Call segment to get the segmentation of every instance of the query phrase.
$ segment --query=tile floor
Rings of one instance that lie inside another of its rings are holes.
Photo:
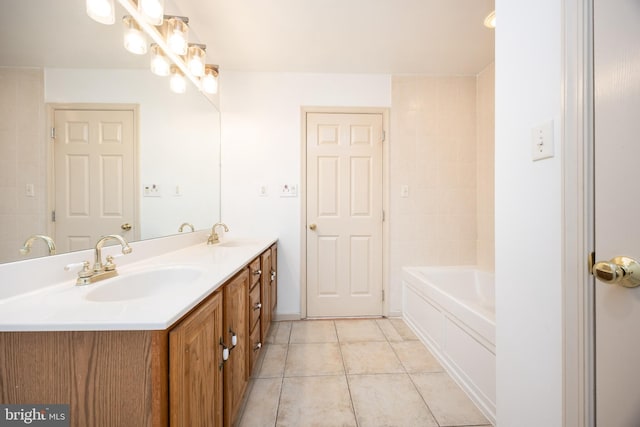
[[[356,426],[360,427],[407,426],[489,426],[491,425],[401,319],[350,319],[346,320],[317,320],[286,322],[274,322],[248,389],[248,396],[238,424],[242,427],[281,426],[303,427]]]

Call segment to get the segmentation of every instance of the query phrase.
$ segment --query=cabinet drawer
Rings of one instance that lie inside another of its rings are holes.
[[[259,282],[261,275],[261,264],[259,256],[258,258],[257,258],[249,264],[250,274],[250,288],[252,288]]]
[[[249,329],[252,330],[260,317],[261,309],[261,300],[260,295],[261,297],[260,287],[256,286],[251,290],[250,295],[250,304],[249,308],[250,314],[249,313],[250,320],[249,325]]]
[[[253,329],[251,333],[250,340],[250,373],[252,372],[261,350],[262,345],[260,337],[261,329],[259,320],[257,324]]]

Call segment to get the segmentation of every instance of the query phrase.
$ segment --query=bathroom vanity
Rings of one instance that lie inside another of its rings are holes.
[[[272,239],[260,240],[223,242],[218,245],[197,244],[119,267],[120,277],[87,286],[75,286],[72,280],[0,300],[0,402],[30,404],[69,404],[71,426],[229,426],[233,424],[240,408],[250,375],[267,333],[277,301],[276,242]],[[146,279],[154,271],[160,272],[155,278],[163,289],[144,289]],[[175,286],[166,285],[163,277],[176,278]]]

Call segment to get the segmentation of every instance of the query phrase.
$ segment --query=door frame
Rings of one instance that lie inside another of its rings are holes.
[[[389,190],[389,159],[390,143],[389,120],[389,108],[375,107],[323,107],[301,106],[301,153],[300,206],[301,212],[299,229],[301,245],[300,250],[301,254],[300,267],[300,315],[302,319],[307,317],[307,246],[306,230],[307,174],[307,113],[378,114],[382,114],[384,138],[382,150],[383,208],[385,216],[382,226],[382,288],[385,296],[382,306],[382,316],[388,316],[390,295],[388,275],[389,275]]]
[[[562,151],[563,257],[562,261],[563,375],[563,426],[595,426],[595,352],[594,279],[588,271],[587,255],[594,250],[594,201],[593,88],[593,1],[563,0],[562,9],[562,122]]]
[[[140,198],[139,171],[140,147],[139,104],[89,103],[48,103],[45,105],[46,111],[46,127],[45,134],[48,142],[46,145],[46,162],[47,168],[46,172],[47,180],[47,233],[51,236],[55,236],[55,224],[52,220],[51,212],[55,211],[55,169],[54,171],[55,154],[52,135],[51,133],[55,122],[55,112],[63,110],[108,111],[131,111],[133,114],[133,138],[134,192],[134,228],[133,241],[140,240]]]

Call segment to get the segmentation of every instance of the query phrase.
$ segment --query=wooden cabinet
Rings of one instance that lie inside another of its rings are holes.
[[[245,268],[224,286],[224,341],[230,350],[229,358],[224,365],[224,426],[231,426],[239,410],[248,381],[249,357],[248,349],[249,337],[249,315],[248,311],[249,269]]]
[[[170,406],[170,422],[172,426],[222,426],[223,420],[222,394],[223,390],[223,367],[221,339],[223,335],[223,293],[218,291],[172,329],[169,335],[170,346],[169,350]]]
[[[270,283],[270,303],[271,305],[272,321],[274,316],[277,304],[277,244],[273,244],[270,249],[271,255]]]
[[[262,342],[265,342],[271,322],[271,290],[270,286],[271,270],[271,250],[267,249],[261,256],[261,268],[263,273],[260,280],[262,305],[260,318],[261,326],[261,334]]]
[[[167,330],[111,331],[0,332],[0,401],[4,404],[63,403],[70,404],[70,425],[75,426],[176,426],[231,426],[236,420],[253,367],[270,326],[273,310],[277,301],[276,249],[274,244]],[[231,347],[228,360],[223,363],[223,346]]]

